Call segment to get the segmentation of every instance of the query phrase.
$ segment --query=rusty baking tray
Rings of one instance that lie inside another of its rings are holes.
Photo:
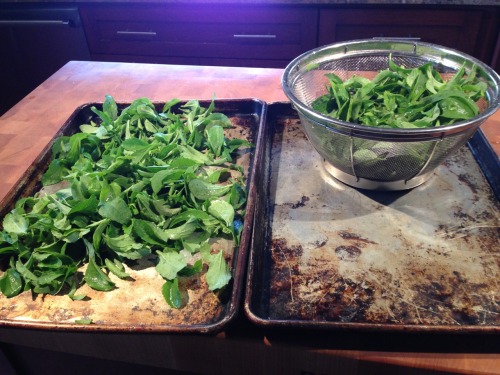
[[[96,292],[86,286],[80,293],[86,293],[89,298],[83,301],[72,301],[68,296],[32,295],[29,291],[9,299],[0,294],[0,326],[5,326],[62,330],[124,332],[122,331],[215,333],[226,327],[237,315],[241,307],[252,225],[255,200],[254,176],[255,172],[255,147],[251,152],[240,155],[237,162],[244,168],[247,175],[247,189],[248,195],[246,215],[239,248],[235,250],[230,261],[233,276],[229,286],[219,296],[210,291],[203,280],[194,281],[195,286],[189,290],[189,301],[186,306],[180,309],[170,308],[164,300],[160,290],[164,280],[156,273],[152,260],[131,264],[127,272],[131,275],[133,280],[123,280],[112,278],[118,288],[109,292]],[[18,198],[31,195],[40,187],[39,181],[50,160],[52,143],[59,135],[68,135],[77,131],[79,124],[87,123],[95,116],[90,108],[94,105],[98,107],[103,103],[89,103],[77,108],[58,133],[24,175],[20,183],[0,206],[0,219],[9,212]],[[234,128],[226,131],[231,136],[247,139],[256,144],[260,136],[261,123],[265,117],[266,106],[264,102],[254,99],[234,100],[216,100],[214,111],[226,114],[231,120]],[[92,324],[75,324],[80,319],[92,319]],[[208,107],[209,101],[200,101],[201,105]],[[119,107],[127,106],[131,103],[120,103]],[[164,103],[155,103],[160,109]]]
[[[255,324],[266,327],[385,331],[468,332],[500,332],[500,203],[490,183],[497,184],[500,171],[498,159],[478,132],[471,142],[445,161],[427,183],[412,190],[399,192],[380,192],[359,190],[338,182],[323,169],[322,159],[306,139],[295,111],[286,103],[275,103],[268,106],[265,140],[258,162],[258,196],[254,221],[254,232],[251,246],[244,307],[247,317]]]

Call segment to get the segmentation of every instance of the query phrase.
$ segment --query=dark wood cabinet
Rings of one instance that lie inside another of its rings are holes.
[[[73,6],[55,6],[35,4],[5,4],[0,9],[0,48],[2,52],[0,56],[0,116],[70,60],[89,60],[90,56],[77,7]]]
[[[295,7],[224,5],[194,5],[190,4],[140,5],[88,5],[80,8],[93,60],[102,60],[213,65],[283,67],[293,58],[317,45],[317,27],[318,9],[311,7]]]
[[[388,38],[409,38],[445,46],[471,55],[489,64],[491,63],[498,30],[498,8],[455,8],[398,6],[389,8],[384,6],[368,7],[340,8],[324,8],[320,10],[318,43],[321,45],[350,40],[381,37]]]
[[[415,5],[331,4],[224,4],[196,4],[185,3],[85,3],[79,6],[91,54],[93,60],[200,65],[211,65],[284,68],[293,58],[315,47],[342,41],[377,37],[412,38],[460,50],[498,68],[494,54],[500,22],[500,7]]]

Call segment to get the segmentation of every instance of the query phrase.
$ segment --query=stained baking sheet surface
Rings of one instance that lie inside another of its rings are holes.
[[[254,233],[251,247],[245,309],[248,317],[256,324],[267,326],[351,329],[412,330],[458,332],[467,331],[500,332],[500,205],[467,145],[448,158],[427,183],[411,190],[399,192],[379,192],[358,190],[337,181],[324,170],[322,160],[306,138],[294,111],[287,104],[277,103],[269,106],[265,148],[259,165],[264,166],[260,176]]]
[[[255,190],[253,186],[254,162],[254,152],[240,154],[236,162],[246,170],[248,195],[247,208],[239,249],[225,248],[225,255],[229,260],[232,270],[233,280],[223,293],[217,294],[209,291],[203,276],[186,280],[189,300],[185,307],[180,309],[170,308],[163,298],[161,291],[164,280],[156,273],[154,258],[126,263],[126,271],[131,275],[131,279],[121,280],[110,274],[112,281],[116,283],[116,288],[109,292],[94,291],[85,285],[78,290],[76,294],[86,294],[88,298],[81,301],[73,301],[66,295],[51,296],[36,295],[26,292],[10,299],[0,294],[0,326],[6,326],[66,330],[101,331],[192,332],[205,333],[214,333],[222,329],[233,320],[240,308],[251,233]],[[260,125],[265,113],[265,103],[252,99],[246,100],[222,100],[216,101],[215,111],[227,114],[235,128],[226,131],[229,137],[245,138],[256,143],[259,137]],[[50,161],[50,143],[26,174],[9,196],[7,201],[1,203],[0,218],[10,211],[17,199],[31,194],[39,189],[39,182]],[[80,124],[87,123],[94,115],[90,108],[100,103],[90,103],[77,108],[56,136],[71,134],[78,130]],[[76,324],[80,319],[91,319],[93,324]],[[200,104],[206,107],[211,103],[202,101]],[[158,108],[162,108],[162,103],[157,103]],[[129,105],[122,102],[121,107]]]

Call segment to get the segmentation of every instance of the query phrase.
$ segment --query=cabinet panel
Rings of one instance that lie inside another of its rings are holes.
[[[163,57],[221,59],[289,60],[300,54],[316,46],[318,9],[314,8],[259,6],[209,6],[175,5],[170,4],[163,6],[106,5],[100,6],[85,6],[80,8],[92,55],[96,57],[108,55]]]
[[[0,8],[0,48],[2,52],[0,59],[0,116],[70,60],[90,60],[90,55],[77,8],[73,6],[58,7],[53,5],[35,4],[27,4],[13,5],[9,4]]]
[[[319,33],[319,43],[323,45],[342,41],[378,37],[389,37],[418,38],[422,41],[438,44],[457,49],[469,54],[473,54],[479,34],[482,14],[481,10],[445,9],[426,9],[398,8],[394,9],[384,8],[367,8],[365,9],[324,9],[320,10]]]

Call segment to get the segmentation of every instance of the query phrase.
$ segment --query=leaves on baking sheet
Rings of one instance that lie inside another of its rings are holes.
[[[62,136],[55,141],[52,148],[52,160],[41,180],[47,192],[19,200],[12,211],[4,217],[0,234],[0,255],[8,259],[8,266],[0,277],[0,291],[9,298],[27,290],[44,294],[66,293],[73,299],[83,300],[84,295],[74,295],[81,282],[98,291],[109,291],[117,287],[111,277],[130,278],[124,266],[127,261],[155,256],[157,273],[166,280],[161,293],[169,305],[178,309],[183,305],[178,279],[201,274],[206,263],[206,281],[210,290],[223,289],[231,278],[231,271],[222,251],[211,255],[208,241],[212,238],[228,238],[238,245],[246,199],[245,180],[241,167],[234,164],[233,155],[238,148],[253,146],[244,139],[226,139],[224,129],[232,126],[228,116],[213,112],[214,102],[204,109],[195,99],[181,106],[177,99],[167,102],[160,112],[147,97],[138,99],[120,111],[112,96],[107,95],[101,109],[91,108],[97,117],[80,127],[81,131],[71,136]],[[86,264],[82,281],[78,278],[77,269]],[[192,257],[203,251],[201,259],[188,261],[188,253]],[[57,187],[53,193],[48,192],[51,187]]]

